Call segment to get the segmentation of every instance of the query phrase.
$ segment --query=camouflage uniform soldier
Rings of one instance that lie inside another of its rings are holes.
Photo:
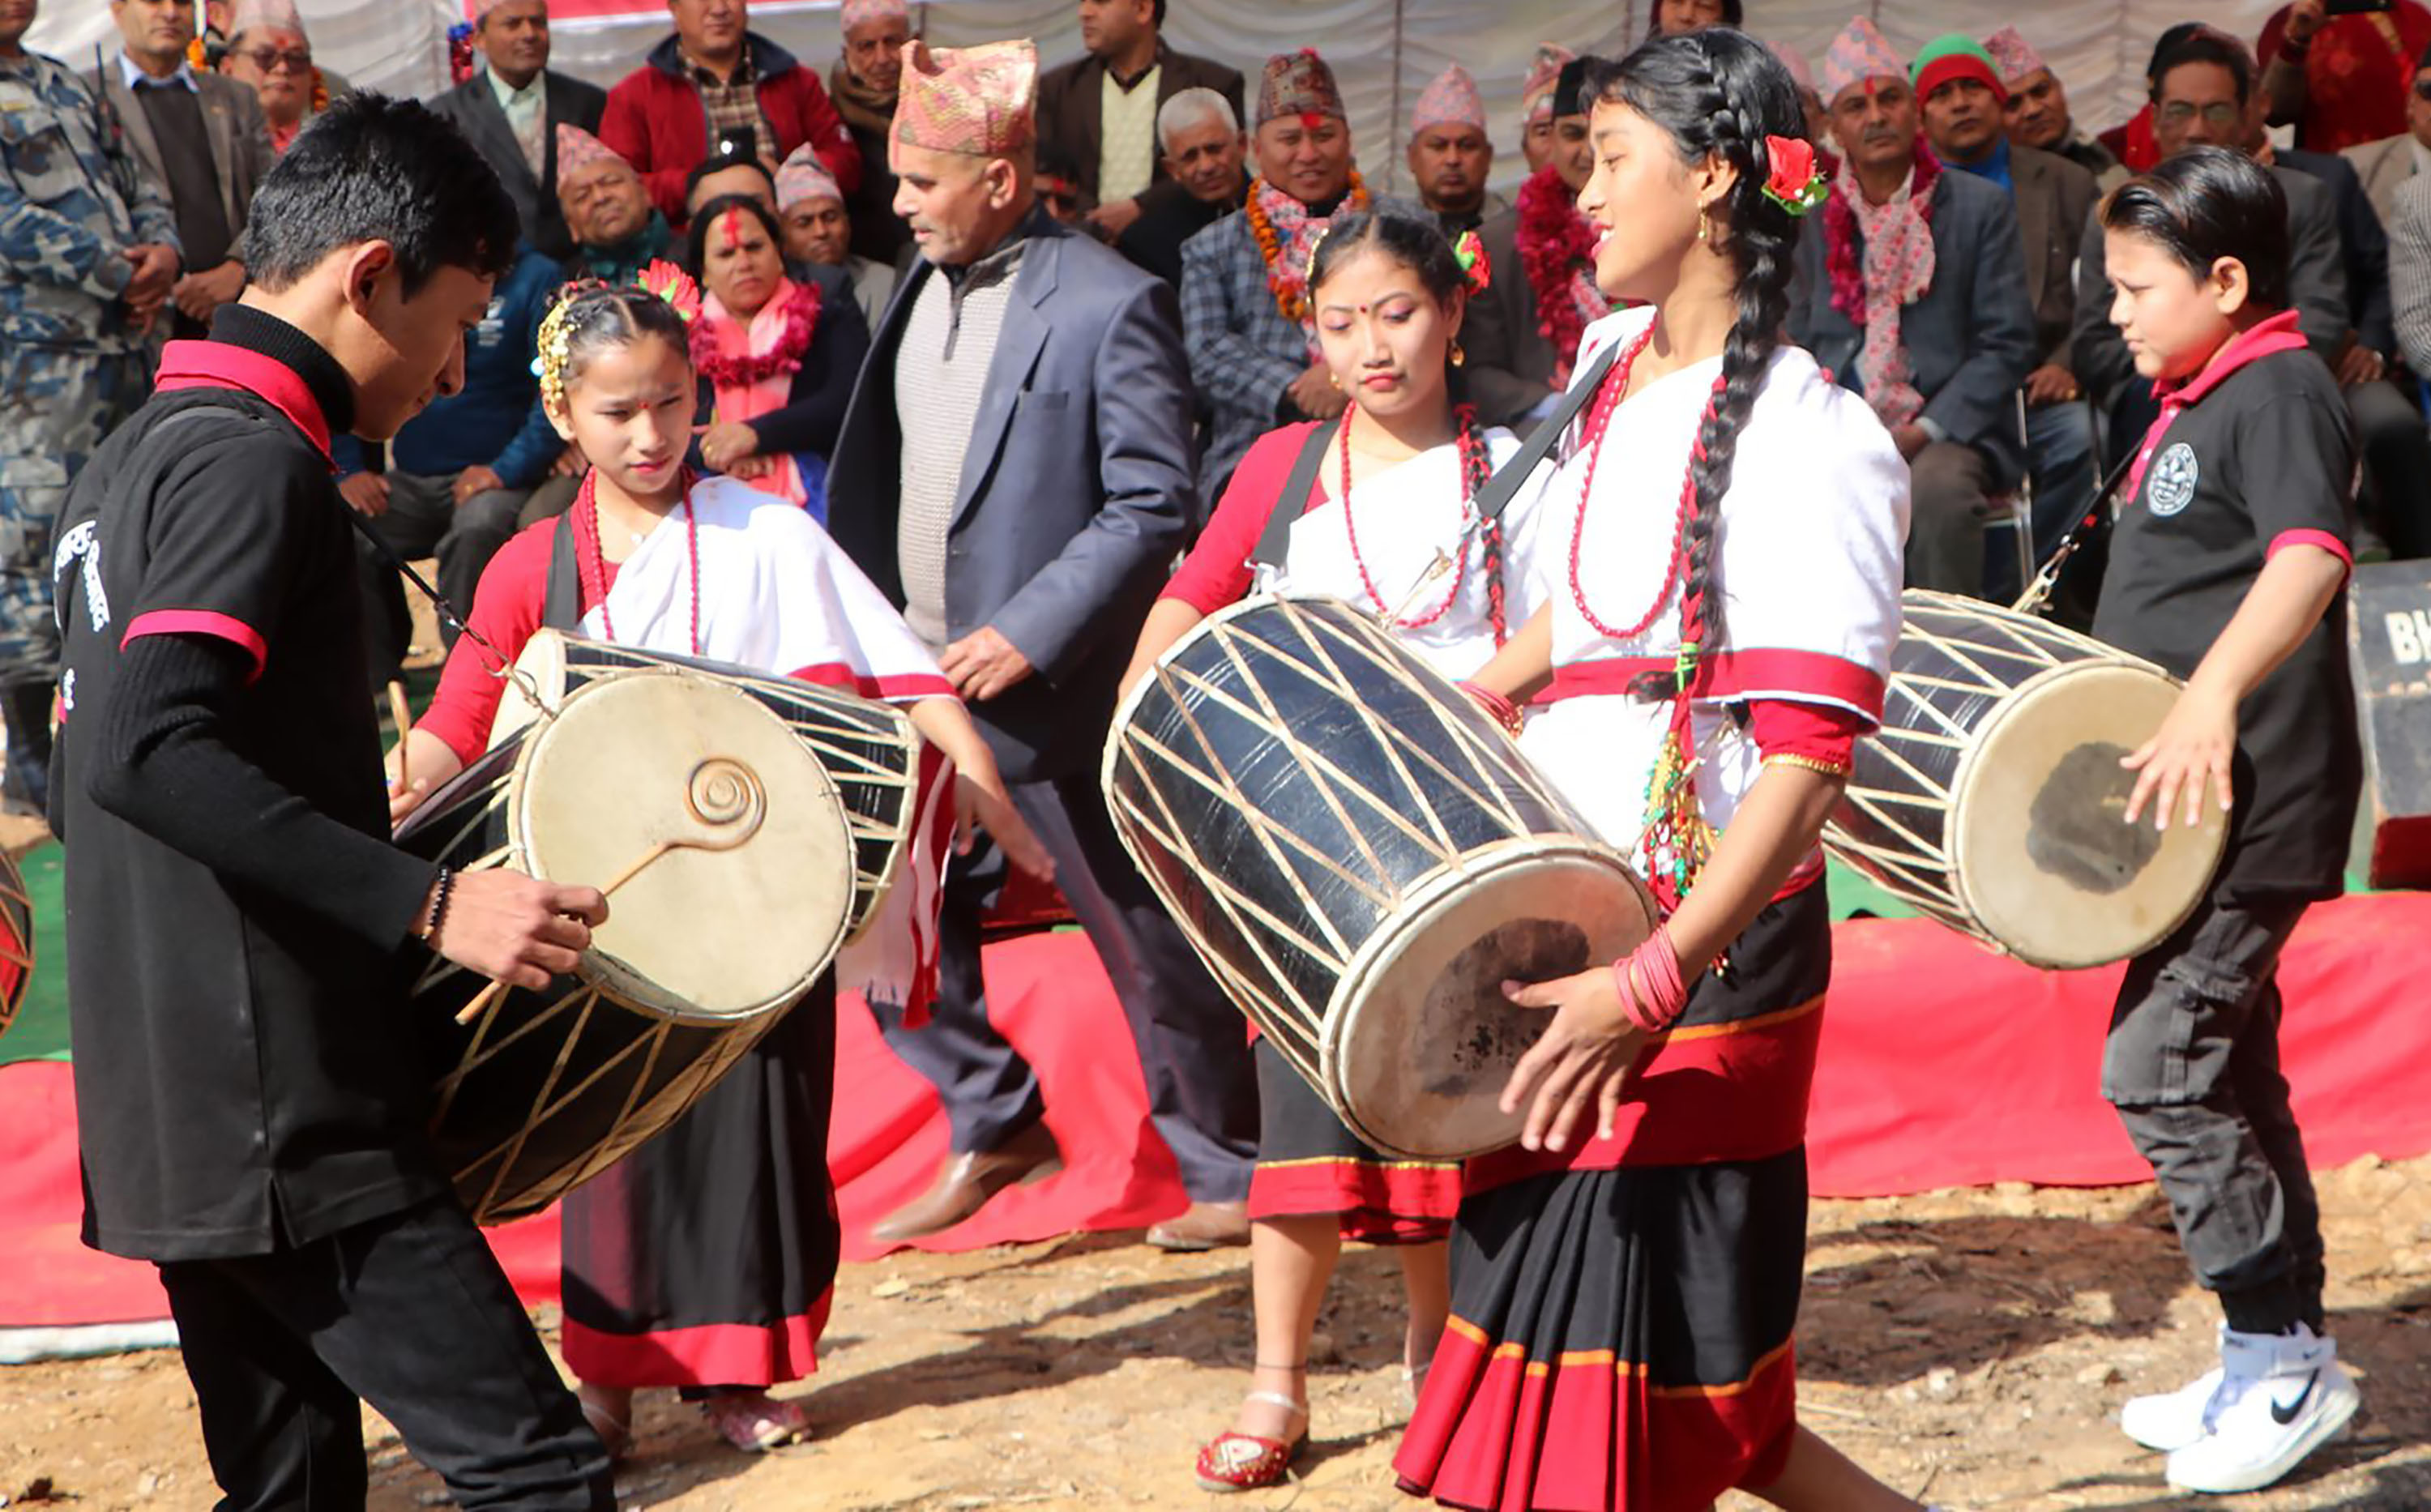
[[[172,211],[161,189],[137,176],[127,154],[115,152],[93,95],[62,63],[22,49],[36,6],[0,0],[0,392],[8,401],[0,412],[0,707],[8,730],[6,795],[13,801],[42,805],[49,751],[49,705],[59,653],[48,563],[53,527],[74,477],[103,437],[143,400],[148,378],[143,341],[177,274],[179,259]]]

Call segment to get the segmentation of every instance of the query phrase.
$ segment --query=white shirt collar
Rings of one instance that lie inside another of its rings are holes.
[[[2408,143],[2414,173],[2418,175],[2431,175],[2431,149],[2427,149],[2419,138],[2408,136]]]
[[[511,86],[484,63],[482,71],[501,107],[505,108],[541,99],[545,90],[545,73],[535,74],[528,85],[519,89]]]
[[[119,59],[123,81],[130,92],[147,84],[177,83],[190,92],[199,93],[199,87],[189,63],[181,59],[176,72],[166,80],[159,80],[144,71],[130,55],[122,50]]]

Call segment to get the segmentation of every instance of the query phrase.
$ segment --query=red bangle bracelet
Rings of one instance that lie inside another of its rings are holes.
[[[1624,1011],[1634,1023],[1650,1035],[1664,1033],[1676,1023],[1686,1008],[1687,993],[1681,976],[1676,951],[1664,930],[1659,927],[1635,952],[1613,963],[1615,982]]]

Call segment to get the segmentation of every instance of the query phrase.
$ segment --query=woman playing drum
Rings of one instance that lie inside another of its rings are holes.
[[[1806,1194],[1803,1123],[1832,947],[1817,842],[1857,735],[1880,715],[1884,674],[1897,630],[1908,481],[1896,448],[1861,402],[1779,339],[1799,214],[1819,196],[1796,85],[1767,50],[1735,31],[1716,29],[1655,41],[1589,76],[1595,167],[1581,206],[1602,230],[1596,273],[1605,294],[1641,302],[1589,328],[1576,380],[1593,395],[1545,498],[1544,551],[1533,566],[1551,601],[1476,679],[1490,694],[1558,699],[1526,725],[1522,751],[1649,879],[1669,919],[1622,962],[1505,993],[1521,1005],[1555,1011],[1502,1095],[1528,1114],[1522,1146],[1472,1162],[1452,1244],[1452,1315],[1396,1464],[1405,1489],[1457,1506],[1699,1512],[1738,1486],[1785,1506],[1854,1512],[1913,1507],[1796,1424],[1791,1337],[1801,1290]]]
[[[696,403],[685,318],[697,298],[687,277],[662,265],[644,274],[647,287],[568,286],[540,331],[543,400],[554,423],[595,464],[572,510],[513,537],[484,573],[467,635],[448,661],[434,706],[405,738],[404,765],[412,782],[391,805],[397,818],[481,752],[506,685],[485,660],[484,644],[511,659],[543,626],[858,689],[864,697],[909,703],[913,723],[957,765],[960,823],[982,822],[1024,869],[1047,870],[1044,851],[1007,801],[991,755],[934,663],[887,603],[800,508],[730,479],[696,480],[682,465]],[[825,1152],[832,1083],[832,974],[675,1126],[564,1202],[564,1352],[595,1425],[615,1453],[629,1440],[632,1388],[679,1385],[737,1448],[766,1449],[797,1436],[808,1424],[796,1403],[770,1400],[763,1387],[808,1374],[828,1308],[840,1241]],[[570,556],[572,574],[551,572],[561,551]],[[552,595],[553,577],[574,591]]]
[[[1335,384],[1352,396],[1340,426],[1292,425],[1264,436],[1247,455],[1203,536],[1150,613],[1125,683],[1127,689],[1195,624],[1259,586],[1333,596],[1390,618],[1396,635],[1450,676],[1472,670],[1504,640],[1507,613],[1534,608],[1517,596],[1505,606],[1505,530],[1523,537],[1531,519],[1524,504],[1482,528],[1470,501],[1485,476],[1517,447],[1508,431],[1482,429],[1456,394],[1457,335],[1471,286],[1486,275],[1470,237],[1458,254],[1432,222],[1386,211],[1345,216],[1317,245],[1310,274],[1318,336]],[[1279,1483],[1307,1434],[1306,1357],[1319,1307],[1344,1237],[1400,1245],[1409,1306],[1406,1357],[1413,1380],[1422,1375],[1446,1315],[1445,1235],[1459,1201],[1457,1165],[1393,1160],[1359,1142],[1269,1043],[1257,1046],[1262,1120],[1260,1155],[1249,1192],[1256,1338],[1254,1386],[1232,1428],[1201,1451],[1197,1475],[1208,1490],[1240,1490]],[[1287,549],[1275,551],[1267,531],[1278,515],[1288,524]],[[1271,566],[1261,585],[1253,552]],[[1450,570],[1427,577],[1438,557]]]

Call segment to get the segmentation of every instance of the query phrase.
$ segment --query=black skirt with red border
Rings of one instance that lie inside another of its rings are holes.
[[[1260,1148],[1248,1200],[1250,1219],[1334,1216],[1345,1239],[1381,1245],[1426,1243],[1445,1240],[1461,1203],[1461,1166],[1456,1162],[1403,1161],[1359,1142],[1315,1089],[1294,1071],[1270,1041],[1262,1036],[1253,1045],[1261,1106]]]
[[[605,1386],[765,1386],[803,1377],[814,1370],[816,1344],[829,1316],[842,1239],[826,1156],[833,1084],[836,995],[831,975],[796,1004],[677,1123],[568,1196],[562,1205],[562,1348],[568,1367],[579,1380]]]
[[[1402,1490],[1451,1506],[1506,1512],[1704,1512],[1723,1491],[1778,1478],[1795,1424],[1794,1328],[1802,1280],[1807,1186],[1802,1128],[1831,957],[1828,904],[1819,883],[1767,907],[1731,949],[1729,975],[1700,978],[1681,1023],[1641,1057],[1616,1135],[1558,1155],[1512,1150],[1473,1162],[1450,1250],[1453,1312],[1395,1463]]]

